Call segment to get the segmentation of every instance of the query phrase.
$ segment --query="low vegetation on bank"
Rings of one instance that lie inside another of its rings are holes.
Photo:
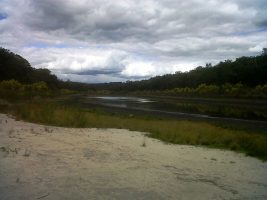
[[[128,93],[128,94],[135,95],[145,95],[154,96],[152,95],[161,96],[166,96],[189,97],[195,97],[200,98],[198,97],[209,98],[225,98],[248,99],[266,99],[267,97],[267,84],[262,85],[258,85],[254,87],[250,87],[246,86],[241,83],[232,84],[228,83],[226,83],[222,85],[217,85],[211,84],[209,85],[204,83],[202,84],[201,84],[196,87],[178,87],[173,89],[161,90],[149,90],[129,92]],[[109,92],[107,91],[99,91],[99,93],[107,94]]]
[[[17,81],[17,80],[11,79],[13,80],[5,80],[0,82],[0,97],[3,99],[14,102],[14,101],[23,100],[31,100],[35,98],[48,98],[61,95],[67,95],[76,93],[77,92],[71,90],[65,89],[56,90],[51,90],[45,82],[43,81],[38,82],[30,84],[23,84]]]
[[[248,155],[267,160],[267,134],[241,130],[236,130],[215,125],[204,122],[199,122],[182,120],[162,119],[139,117],[129,115],[126,116],[114,115],[93,110],[87,110],[53,101],[47,101],[43,102],[37,101],[31,101],[9,106],[10,107],[4,111],[12,114],[18,118],[32,122],[67,127],[83,127],[106,128],[120,128],[138,131],[148,132],[150,137],[156,138],[166,142],[177,144],[198,145],[215,148],[227,149],[245,153]]]

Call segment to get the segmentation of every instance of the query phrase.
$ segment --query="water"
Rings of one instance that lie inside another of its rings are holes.
[[[100,107],[117,109],[127,111],[129,112],[134,111],[141,111],[146,112],[163,114],[175,116],[186,117],[200,118],[213,119],[217,118],[220,119],[224,119],[244,121],[263,121],[267,123],[267,102],[262,101],[226,100],[199,99],[187,98],[171,98],[149,97],[139,97],[117,96],[95,96],[91,97],[86,97],[83,101],[88,105],[92,105]]]

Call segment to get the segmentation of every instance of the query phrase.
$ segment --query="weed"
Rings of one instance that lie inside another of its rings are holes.
[[[5,147],[1,147],[0,149],[4,152],[8,152],[8,149]]]
[[[146,138],[144,136],[143,142],[141,146],[144,147],[148,146],[147,145],[146,142]]]
[[[163,141],[178,144],[201,145],[214,148],[222,148],[245,153],[252,156],[267,160],[267,134],[256,132],[249,132],[242,130],[236,130],[218,126],[204,122],[196,122],[183,120],[143,118],[137,116],[129,117],[125,117],[118,115],[112,115],[98,112],[93,109],[89,110],[83,110],[78,107],[62,105],[62,104],[54,102],[42,103],[33,102],[16,105],[12,112],[18,117],[33,122],[66,127],[82,127],[105,128],[122,128],[137,131],[148,132],[150,137],[159,139]],[[45,131],[48,132],[54,131],[46,126]],[[141,146],[147,146],[145,139]]]
[[[53,131],[53,129],[48,129],[50,128],[46,127],[44,128],[45,132],[50,133],[54,132]]]

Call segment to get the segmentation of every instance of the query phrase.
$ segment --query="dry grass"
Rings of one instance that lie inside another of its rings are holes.
[[[85,127],[108,128],[121,128],[138,131],[149,132],[151,137],[159,139],[163,141],[178,144],[201,145],[209,147],[228,149],[241,152],[245,152],[246,154],[267,160],[267,135],[262,133],[254,133],[238,130],[228,129],[204,122],[196,122],[181,120],[172,120],[146,119],[139,117],[114,116],[96,112],[82,110],[78,108],[69,106],[63,106],[59,104],[51,102],[52,103],[39,103],[23,104],[17,105],[13,111],[15,115],[19,118],[33,122],[52,125],[68,127]]]

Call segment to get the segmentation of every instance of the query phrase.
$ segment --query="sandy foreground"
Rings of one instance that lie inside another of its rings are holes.
[[[6,200],[21,199],[26,200],[37,199],[54,200],[67,199],[71,200],[96,199],[191,199],[205,200],[210,199],[267,199],[267,162],[228,151],[209,149],[200,147],[166,144],[160,141],[146,137],[144,133],[118,129],[97,129],[87,128],[81,129],[53,127],[17,121],[4,114],[0,114],[0,200]]]

